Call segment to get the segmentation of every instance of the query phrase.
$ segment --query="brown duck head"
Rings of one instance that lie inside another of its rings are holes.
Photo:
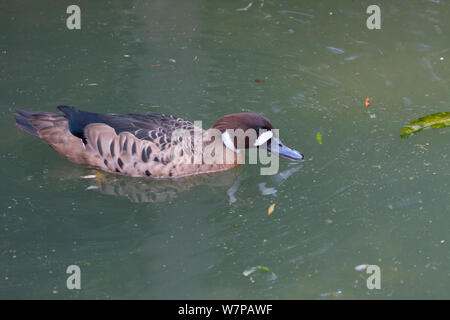
[[[225,146],[232,150],[247,149],[251,147],[266,147],[268,151],[275,153],[282,157],[293,161],[298,160],[302,160],[304,157],[299,151],[292,149],[283,144],[276,133],[276,131],[270,121],[264,116],[254,113],[237,113],[227,115],[221,118],[214,124],[212,128],[222,131],[222,139]],[[249,133],[253,131],[256,134],[246,134],[243,139],[239,139],[237,135],[230,134],[230,132],[239,132],[239,129],[245,132]]]

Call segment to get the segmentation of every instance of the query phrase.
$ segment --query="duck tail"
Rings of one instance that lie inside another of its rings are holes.
[[[33,126],[29,121],[33,119],[33,115],[39,113],[37,112],[30,112],[18,109],[16,109],[14,115],[14,119],[15,117],[17,127],[32,135],[37,136],[38,136],[38,132],[36,127]]]
[[[63,117],[55,114],[54,113],[44,112],[27,111],[19,109],[16,109],[14,115],[16,122],[17,127],[32,135],[39,137],[39,130],[52,126],[55,119]]]

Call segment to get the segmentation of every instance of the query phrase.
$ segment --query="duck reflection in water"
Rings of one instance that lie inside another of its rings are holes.
[[[100,174],[97,170],[97,174],[85,176],[95,178],[95,182],[86,187],[86,191],[96,191],[106,195],[125,197],[134,202],[169,202],[177,198],[177,196],[196,187],[207,186],[214,193],[228,195],[230,205],[238,200],[236,194],[246,179],[252,177],[249,175],[245,176],[243,167],[236,170],[225,172],[219,174],[199,176],[194,178],[190,177],[181,178],[174,180],[162,180],[155,184],[155,181],[144,179],[138,179],[108,174]],[[262,176],[263,182],[258,182],[257,187],[262,196],[275,195],[279,186],[292,175],[303,167],[299,164],[272,176]]]

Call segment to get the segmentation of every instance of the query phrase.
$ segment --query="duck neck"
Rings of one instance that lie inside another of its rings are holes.
[[[222,133],[220,136],[215,128],[210,129],[205,131],[203,137],[203,157],[206,162],[214,162],[214,163],[226,166],[235,166],[239,164],[243,164],[245,160],[245,150],[239,150],[234,148],[234,144],[231,139],[227,138],[228,137]]]

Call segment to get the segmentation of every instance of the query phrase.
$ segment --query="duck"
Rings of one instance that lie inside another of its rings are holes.
[[[260,114],[248,112],[229,114],[222,117],[209,129],[205,130],[194,123],[172,115],[160,114],[143,114],[133,113],[125,114],[88,112],[69,106],[58,106],[57,108],[62,114],[38,111],[15,110],[14,117],[18,128],[41,139],[58,153],[72,162],[112,173],[134,177],[167,178],[175,178],[220,172],[232,169],[245,162],[245,149],[256,148],[263,148],[291,161],[298,161],[304,158],[303,154],[284,145],[278,137],[271,122]],[[255,134],[247,136],[242,140],[230,134],[235,131],[250,132],[249,129],[254,130]],[[208,150],[211,157],[204,157]]]

